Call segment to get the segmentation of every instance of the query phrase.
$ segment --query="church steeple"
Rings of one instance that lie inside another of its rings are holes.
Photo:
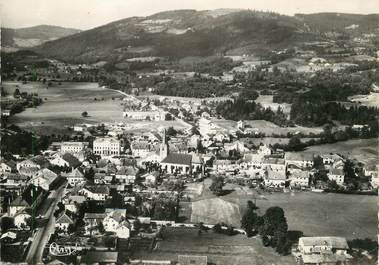
[[[163,159],[167,157],[169,152],[169,147],[167,141],[166,133],[166,129],[163,129],[162,138],[162,142],[160,146],[160,158]]]

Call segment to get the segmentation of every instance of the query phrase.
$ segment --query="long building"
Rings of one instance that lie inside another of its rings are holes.
[[[99,138],[96,138],[93,143],[93,150],[94,154],[104,156],[116,156],[120,155],[121,151],[121,141],[117,139],[108,137],[103,137]]]

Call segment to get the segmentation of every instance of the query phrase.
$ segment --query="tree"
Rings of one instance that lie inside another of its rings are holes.
[[[257,228],[257,225],[259,221],[259,217],[256,212],[256,208],[257,210],[258,208],[253,202],[249,200],[247,203],[248,205],[247,211],[245,213],[242,217],[241,223],[241,227],[246,231],[248,237],[252,236],[253,235],[253,231]]]
[[[105,233],[105,231],[104,226],[102,222],[99,222],[98,226],[97,227],[99,231],[101,234]]]
[[[178,133],[172,126],[168,128],[166,132],[167,136],[174,136]]]
[[[262,237],[262,239],[266,236],[271,238],[270,244],[275,247],[278,253],[282,254],[286,253],[289,245],[287,238],[288,227],[286,219],[284,214],[284,210],[279,207],[271,207],[267,209],[265,214],[264,214],[262,222],[259,228],[259,232]]]
[[[89,170],[85,171],[84,176],[88,181],[92,182],[94,181],[94,177],[95,173],[93,168],[91,167],[90,166]]]
[[[67,229],[68,234],[71,234],[75,232],[76,230],[74,225],[73,224],[69,224],[68,228]]]
[[[218,224],[214,225],[213,230],[215,233],[222,233],[222,229],[221,224],[217,223]]]
[[[287,150],[290,151],[300,151],[304,148],[304,144],[303,144],[298,136],[293,136],[289,141],[288,145],[287,146]]]
[[[168,121],[173,120],[173,118],[171,114],[170,113],[166,113],[165,116],[165,120]]]
[[[15,98],[18,98],[20,96],[20,92],[19,88],[16,88],[13,94],[14,99]]]
[[[88,113],[89,112],[85,111],[81,113],[81,116],[84,117],[88,117]]]
[[[223,191],[224,181],[223,177],[219,176],[216,176],[212,178],[212,183],[209,188],[215,195],[219,196],[221,195]]]
[[[124,201],[123,196],[118,193],[116,189],[111,189],[110,193],[111,197],[110,204],[109,206],[112,208],[123,208],[124,206]]]
[[[4,233],[8,230],[15,227],[14,223],[14,219],[10,217],[6,217],[6,216],[1,219],[1,232]]]
[[[137,234],[138,234],[141,228],[141,223],[138,218],[136,218],[133,224],[133,227]]]
[[[322,168],[324,168],[323,159],[319,156],[315,156],[314,159],[314,163],[313,167],[317,169]]]

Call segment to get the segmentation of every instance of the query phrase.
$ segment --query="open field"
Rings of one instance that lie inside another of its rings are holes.
[[[238,220],[241,215],[238,204],[228,202],[220,198],[212,198],[193,202],[192,205],[191,218],[191,222],[197,223],[201,222],[213,224],[222,222],[233,225],[233,226],[238,227],[240,226],[240,221]]]
[[[209,213],[218,212],[217,220],[221,221],[230,220],[230,223],[239,228],[241,217],[246,210],[247,200],[255,201],[259,209],[259,214],[264,214],[267,208],[274,206],[282,207],[285,211],[289,227],[289,230],[302,231],[305,235],[312,236],[342,236],[349,239],[358,238],[375,238],[377,233],[377,200],[376,196],[305,192],[291,193],[259,193],[255,190],[253,190],[233,184],[228,184],[223,188],[230,191],[230,193],[217,199],[217,206],[213,202],[215,197],[209,190],[210,180],[205,181],[205,187],[202,195],[194,199],[192,205],[192,212],[191,219],[197,222],[204,221],[202,222],[213,221],[208,219]],[[226,211],[227,207],[231,203],[239,206],[239,211]],[[225,210],[215,210],[214,207],[217,207]],[[221,203],[222,199],[226,201],[225,204]],[[216,223],[215,218],[212,223]]]
[[[350,100],[359,104],[360,105],[368,106],[371,107],[375,107],[379,108],[379,93],[377,92],[375,93],[371,93],[368,95],[357,95],[349,97],[349,101]]]
[[[291,109],[291,105],[293,104],[283,103],[274,103],[273,100],[273,95],[261,95],[254,101],[258,103],[259,103],[265,108],[269,108],[273,110],[274,111],[278,111],[276,110],[280,107],[283,111],[285,114],[289,115]]]
[[[263,246],[259,238],[248,238],[243,235],[239,235],[229,236],[215,233],[210,231],[199,234],[197,228],[165,228],[163,234],[163,240],[158,242],[156,246],[152,252],[145,251],[141,251],[133,254],[133,258],[142,258],[146,260],[152,259],[161,260],[177,260],[178,255],[186,255],[207,256],[209,264],[226,265],[264,265],[271,264],[283,265],[296,264],[294,259],[291,255],[287,256],[281,256],[275,253],[272,248],[267,248]]]
[[[379,145],[379,141],[378,137],[373,139],[361,139],[351,140],[329,144],[320,145],[312,146],[301,152],[304,153],[313,153],[317,154],[322,153],[339,153],[348,157],[356,159],[359,161],[364,163],[373,162],[379,163],[379,159],[378,155],[379,155],[378,149]]]
[[[255,200],[261,214],[263,214],[267,208],[274,206],[279,206],[283,208],[285,212],[290,230],[298,230],[309,236],[342,236],[350,239],[357,238],[376,238],[377,230],[377,200],[376,196],[358,195],[334,194],[304,192],[299,193],[279,193],[256,195],[236,195],[232,193],[226,196],[225,200],[240,204],[241,212],[244,212],[248,200]]]
[[[122,108],[120,98],[123,98],[119,93],[99,87],[97,83],[62,83],[62,85],[55,85],[46,89],[46,85],[36,82],[24,84],[17,82],[5,82],[3,85],[8,94],[13,92],[18,84],[20,92],[37,93],[43,100],[42,105],[35,108],[29,108],[22,112],[11,117],[10,121],[26,129],[32,129],[41,133],[47,132],[54,133],[54,131],[61,132],[64,126],[71,126],[77,123],[92,123],[116,121],[122,120]],[[86,110],[90,116],[84,118],[80,114]]]
[[[304,127],[300,126],[290,127],[281,127],[271,122],[263,120],[247,120],[244,122],[252,128],[257,130],[258,132],[263,133],[267,136],[270,136],[274,134],[282,135],[286,135],[289,133],[295,134],[296,133],[310,134],[311,133],[317,134],[323,132],[323,127]],[[215,124],[227,130],[235,129],[237,122],[229,120],[218,120],[214,119],[216,120],[212,120]]]
[[[178,129],[183,129],[187,127],[178,121],[165,121],[161,122],[149,121],[134,121],[122,118],[122,114],[123,108],[120,100],[124,96],[116,91],[102,88],[96,83],[64,83],[61,85],[56,85],[47,89],[42,83],[34,82],[23,84],[19,82],[3,82],[4,89],[10,94],[12,94],[18,85],[20,92],[37,93],[44,101],[41,105],[36,108],[29,108],[22,112],[11,117],[10,122],[20,126],[25,129],[33,131],[40,134],[60,134],[69,132],[67,127],[75,124],[82,123],[90,124],[112,122],[126,122],[129,130],[144,130],[157,127],[167,127],[172,126]],[[88,111],[89,117],[82,117],[81,112]]]

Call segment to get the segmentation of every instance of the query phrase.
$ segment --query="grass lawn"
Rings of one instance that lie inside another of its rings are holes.
[[[256,197],[256,203],[259,208],[260,213],[263,214],[267,208],[274,206],[281,206],[285,211],[290,230],[298,230],[303,232],[308,236],[342,236],[349,239],[358,238],[376,238],[377,231],[377,200],[376,196],[358,195],[334,194],[303,192],[300,193],[282,193],[264,194],[259,196],[253,195],[243,195],[245,196],[231,194],[226,196],[225,200],[239,204],[241,208],[241,213],[245,211],[247,202],[250,198],[253,202]]]
[[[229,236],[215,233],[210,230],[199,235],[197,228],[165,228],[163,235],[163,240],[158,242],[155,248],[151,252],[143,251],[134,253],[133,258],[153,259],[162,260],[177,260],[178,255],[187,255],[208,256],[208,264],[227,265],[249,265],[284,264],[282,265],[296,264],[292,256],[281,256],[275,253],[273,249],[264,247],[259,238],[248,238],[243,235],[239,235]]]
[[[357,95],[349,97],[349,100],[356,102],[360,105],[379,108],[379,93],[377,92],[375,93],[371,93],[368,95]]]
[[[3,85],[6,91],[11,95],[18,85],[20,92],[37,93],[43,100],[42,105],[35,108],[29,108],[22,112],[11,117],[10,121],[26,129],[31,129],[36,132],[49,134],[50,133],[62,133],[65,126],[71,126],[77,123],[91,123],[106,122],[122,120],[122,108],[120,99],[122,96],[118,93],[114,91],[104,89],[98,86],[97,83],[63,83],[46,89],[46,86],[39,82],[33,82],[25,84],[17,82],[5,82]],[[88,111],[89,116],[85,118],[81,117],[81,112]]]
[[[67,127],[80,123],[86,123],[90,124],[112,122],[126,122],[128,129],[137,131],[161,127],[168,127],[172,126],[178,129],[186,129],[185,125],[177,121],[165,121],[159,122],[151,121],[136,121],[125,119],[122,117],[123,107],[120,99],[124,97],[118,92],[99,87],[97,83],[78,83],[68,82],[48,88],[40,82],[33,82],[25,84],[18,82],[4,82],[3,87],[11,96],[18,85],[20,92],[37,93],[45,102],[36,108],[29,108],[22,112],[11,117],[10,122],[20,126],[25,129],[33,131],[40,134],[56,134],[69,133]],[[88,111],[89,117],[82,117],[81,112]]]
[[[274,103],[273,100],[273,95],[261,95],[254,101],[258,103],[259,103],[265,108],[270,108],[274,111],[278,111],[276,110],[280,107],[283,111],[284,113],[288,115],[290,114],[291,106],[293,104],[283,103]]]
[[[378,149],[379,145],[379,141],[378,137],[373,139],[362,139],[350,140],[342,142],[337,142],[337,143],[312,146],[301,152],[304,153],[316,153],[314,154],[323,153],[339,153],[348,157],[356,159],[361,162],[365,163],[375,161],[373,162],[379,163],[379,159],[378,155],[379,155]]]
[[[204,188],[203,194],[193,200],[191,214],[191,219],[197,222],[203,221],[204,222],[211,221],[215,222],[229,220],[231,224],[239,227],[241,216],[245,211],[248,200],[256,201],[260,214],[264,214],[267,208],[275,206],[282,207],[285,212],[290,230],[301,231],[308,236],[342,236],[349,239],[358,238],[376,238],[377,230],[377,199],[375,196],[319,193],[308,192],[288,193],[259,193],[255,190],[253,190],[233,184],[228,184],[223,188],[232,191],[229,194],[218,198],[227,201],[224,205],[217,199],[217,205],[213,204],[215,196],[210,193],[208,188]],[[229,203],[239,206],[239,211],[227,211]],[[209,187],[209,182],[204,185]],[[214,215],[215,211],[219,216]],[[213,216],[212,220],[208,219]]]

